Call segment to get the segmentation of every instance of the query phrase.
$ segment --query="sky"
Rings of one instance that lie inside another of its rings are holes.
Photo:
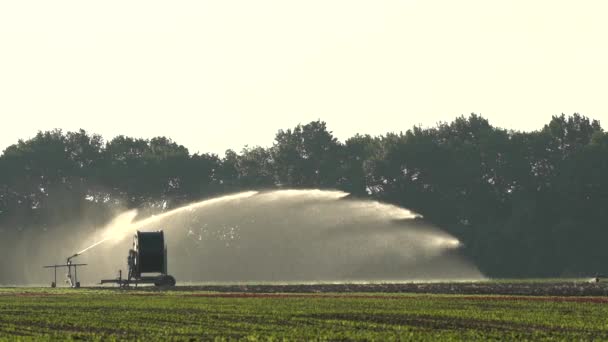
[[[222,153],[227,149],[241,150],[245,146],[271,146],[276,132],[321,118],[342,142],[357,133],[375,135],[406,130],[417,124],[426,127],[472,113],[482,114],[495,126],[520,130],[539,130],[553,115],[579,113],[608,124],[608,0],[512,0],[423,0],[382,1],[332,0],[113,1],[18,0],[0,2],[0,151],[19,140],[33,137],[37,131],[58,128],[68,131],[81,128],[109,139],[121,134],[136,137],[166,136],[196,152]]]

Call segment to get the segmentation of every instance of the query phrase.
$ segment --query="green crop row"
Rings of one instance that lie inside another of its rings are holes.
[[[0,291],[0,338],[8,340],[58,340],[75,339],[98,340],[247,340],[252,341],[265,340],[444,340],[573,340],[608,339],[608,305],[601,300],[586,298],[581,302],[558,298],[484,296],[343,294],[303,295],[248,295],[244,297],[215,296],[207,294],[184,292],[149,292],[102,290],[67,290],[16,289]]]

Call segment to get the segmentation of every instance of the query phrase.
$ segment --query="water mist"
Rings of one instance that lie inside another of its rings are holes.
[[[348,198],[346,192],[314,190],[280,190],[263,192],[252,191],[223,196],[195,203],[135,222],[137,213],[134,209],[120,214],[96,234],[89,236],[80,251],[79,261],[85,261],[91,265],[82,274],[83,283],[93,283],[104,277],[113,276],[119,268],[125,269],[127,252],[131,246],[133,233],[137,230],[147,231],[164,230],[169,252],[169,272],[180,282],[323,282],[441,280],[471,280],[484,278],[479,271],[458,254],[460,242],[450,235],[419,220],[415,214],[403,208],[374,201]]]

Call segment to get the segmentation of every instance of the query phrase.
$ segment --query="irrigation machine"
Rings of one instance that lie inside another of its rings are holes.
[[[167,248],[164,239],[164,234],[162,230],[154,232],[142,232],[138,231],[134,236],[133,247],[129,250],[127,259],[128,271],[127,277],[123,278],[121,269],[117,278],[113,279],[105,279],[101,280],[101,284],[113,283],[117,284],[121,287],[129,287],[130,285],[147,284],[153,284],[156,286],[174,286],[176,282],[174,276],[168,275],[167,268]]]

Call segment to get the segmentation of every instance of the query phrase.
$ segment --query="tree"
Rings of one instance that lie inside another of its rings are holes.
[[[12,241],[23,235],[23,231],[63,226],[86,229],[82,222],[104,222],[111,219],[113,207],[148,209],[152,212],[162,211],[190,202],[229,192],[280,187],[311,188],[338,188],[353,194],[403,206],[423,215],[426,220],[451,233],[465,244],[464,252],[488,276],[578,276],[608,272],[608,252],[602,244],[608,239],[606,201],[608,194],[608,137],[598,122],[577,114],[555,116],[539,131],[521,132],[493,127],[486,119],[473,114],[428,128],[414,127],[402,133],[390,133],[380,136],[356,135],[341,144],[320,120],[278,132],[272,147],[245,147],[238,153],[229,149],[221,159],[215,154],[190,154],[186,148],[165,137],[146,139],[118,136],[105,144],[101,137],[83,130],[65,133],[59,130],[39,132],[31,139],[21,140],[7,148],[0,157],[0,228],[2,248],[10,252]]]
[[[258,146],[253,148],[245,147],[237,158],[237,164],[239,183],[241,187],[248,188],[268,188],[273,187],[275,183],[274,168],[274,161],[270,150]]]
[[[372,190],[369,189],[370,177],[375,160],[380,153],[381,145],[380,139],[372,137],[368,135],[357,135],[345,141],[343,152],[342,177],[339,181],[339,188],[350,193],[361,196],[370,194]]]
[[[311,187],[335,187],[340,177],[340,165],[342,146],[327,128],[325,122],[315,121],[308,124],[296,126],[293,130],[289,129],[285,131],[281,130],[277,133],[272,151],[272,157],[275,162],[275,170],[278,179],[279,185],[284,186],[304,188]]]

